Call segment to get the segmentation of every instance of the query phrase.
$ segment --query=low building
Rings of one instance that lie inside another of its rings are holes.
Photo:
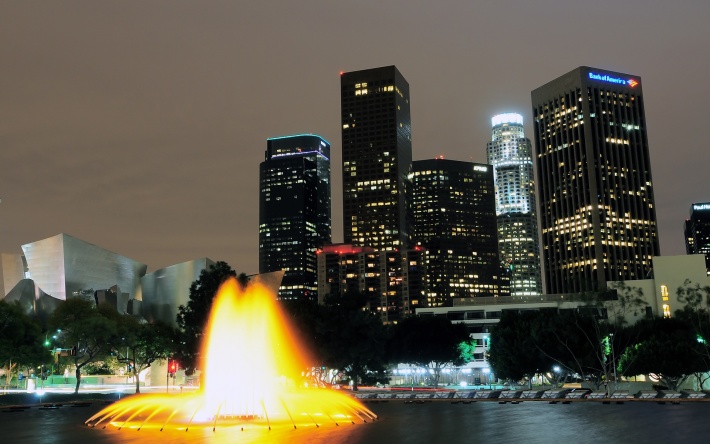
[[[490,333],[506,310],[515,311],[551,309],[562,310],[570,310],[589,305],[589,300],[580,294],[571,293],[567,294],[474,298],[454,298],[453,307],[434,307],[417,309],[416,314],[422,316],[445,316],[453,322],[466,324],[472,339],[476,341],[477,346],[474,352],[474,360],[467,364],[464,368],[471,372],[480,373],[489,368],[487,357]],[[640,289],[645,303],[644,307],[624,313],[629,324],[645,316],[659,316],[670,317],[685,306],[678,296],[678,289],[689,282],[693,285],[710,286],[710,280],[705,271],[705,261],[703,255],[679,255],[653,257],[653,278],[630,281],[617,281],[608,283],[610,288],[618,288],[621,284],[630,290]],[[612,309],[615,298],[611,296],[608,302],[604,302],[608,309]]]
[[[324,303],[327,296],[332,295],[344,296],[358,294],[367,296],[369,309],[378,314],[385,323],[396,322],[403,317],[413,312],[424,299],[425,283],[425,268],[422,258],[423,251],[419,248],[402,251],[393,250],[376,252],[373,248],[346,244],[331,244],[318,251],[318,289],[319,303]]]

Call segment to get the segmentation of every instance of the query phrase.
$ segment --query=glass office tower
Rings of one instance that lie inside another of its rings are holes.
[[[537,186],[539,191],[541,236],[546,293],[556,293],[604,290],[608,281],[646,279],[651,271],[651,259],[660,254],[641,77],[586,67],[580,67],[532,91],[532,98],[535,138]]]
[[[341,74],[341,96],[344,238],[346,244],[372,247],[378,251],[390,251],[406,248],[409,244],[408,210],[406,188],[412,157],[409,85],[395,66],[383,67]]]
[[[710,274],[710,202],[705,202],[701,203],[695,203],[691,205],[689,219],[685,221],[684,227],[686,250],[687,254],[704,254],[706,259],[706,267],[709,276]]]
[[[284,270],[285,274],[279,292],[279,299],[307,298],[317,301],[317,265],[316,250],[331,242],[330,144],[320,136],[305,134],[268,139],[265,160],[260,167],[259,250],[259,272],[263,273]]]
[[[442,159],[413,161],[411,174],[412,214],[412,238],[424,251],[426,277],[426,306],[451,306],[454,298],[465,298],[485,296],[509,296],[507,277],[499,263],[493,179],[492,169],[489,165]]]

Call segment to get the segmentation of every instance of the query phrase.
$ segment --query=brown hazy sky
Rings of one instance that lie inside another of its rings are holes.
[[[314,132],[332,143],[333,239],[342,241],[339,72],[395,64],[410,83],[414,160],[436,157],[485,162],[485,145],[490,136],[490,117],[501,112],[523,113],[528,138],[532,136],[530,91],[582,64],[642,76],[662,254],[684,254],[682,225],[692,202],[710,201],[710,158],[707,133],[710,96],[710,0],[520,0],[472,1],[374,0],[224,1],[208,0],[64,1],[0,0],[0,252],[20,252],[21,245],[63,232],[148,264],[149,271],[199,257],[228,261],[238,272],[255,273],[258,268],[258,170],[268,137]]]

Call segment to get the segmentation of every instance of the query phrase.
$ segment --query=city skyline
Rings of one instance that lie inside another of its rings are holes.
[[[511,15],[509,5],[485,6],[453,2],[437,6],[399,2],[333,6],[313,1],[280,7],[209,2],[196,5],[168,2],[104,4],[77,1],[60,5],[7,3],[0,7],[0,55],[6,63],[2,75],[3,97],[0,101],[0,198],[0,252],[21,253],[20,245],[65,233],[147,264],[149,271],[201,257],[228,261],[238,272],[255,273],[258,269],[258,167],[266,138],[302,133],[319,134],[332,143],[333,242],[343,241],[339,73],[389,65],[397,66],[411,86],[413,160],[430,159],[442,154],[446,159],[484,162],[492,115],[514,111],[524,116],[526,134],[532,134],[530,91],[582,64],[642,76],[662,255],[685,254],[683,226],[690,204],[710,200],[710,184],[699,180],[707,167],[703,134],[696,128],[710,90],[703,78],[710,62],[700,56],[709,38],[701,19],[710,13],[708,2],[648,6],[642,1],[595,3],[594,9],[550,0],[541,5],[519,5]],[[602,25],[613,7],[616,16],[633,15],[636,21]],[[497,34],[494,22],[503,17],[520,24]],[[570,19],[584,12],[590,19],[581,24]],[[298,24],[319,17],[310,30]],[[564,32],[586,37],[565,40]],[[377,18],[366,12],[377,9]]]

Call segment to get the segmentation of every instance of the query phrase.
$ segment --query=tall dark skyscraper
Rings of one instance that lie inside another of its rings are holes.
[[[406,187],[412,158],[409,85],[395,66],[383,67],[341,74],[341,97],[344,239],[346,243],[361,246],[369,246],[378,251],[390,251],[405,248],[409,245],[409,236]]]
[[[538,189],[540,206],[539,220],[541,231],[547,293],[578,292],[588,290],[605,289],[608,281],[642,279],[648,276],[652,266],[651,258],[660,254],[641,79],[636,76],[587,67],[580,67],[532,91]]]
[[[498,243],[496,223],[493,171],[491,165],[441,159],[413,161],[411,174],[412,224],[412,239],[425,250],[426,294],[426,306],[451,306],[453,298],[464,298],[480,296],[509,296],[508,277],[503,276],[498,255]]]
[[[684,227],[686,250],[687,254],[704,254],[706,259],[706,268],[710,276],[710,202],[696,203],[691,205],[689,219],[685,221]]]
[[[542,291],[542,286],[536,209],[532,147],[530,140],[525,137],[524,132],[522,115],[513,113],[496,115],[492,119],[492,139],[487,145],[487,162],[492,165],[494,173],[499,250],[501,261],[510,267],[510,291],[512,296],[522,296],[539,295]]]
[[[317,265],[316,250],[331,242],[330,144],[318,135],[296,135],[268,139],[265,160],[260,166],[259,251],[259,273],[286,270],[279,292],[279,299],[307,298],[315,300],[317,296]]]

